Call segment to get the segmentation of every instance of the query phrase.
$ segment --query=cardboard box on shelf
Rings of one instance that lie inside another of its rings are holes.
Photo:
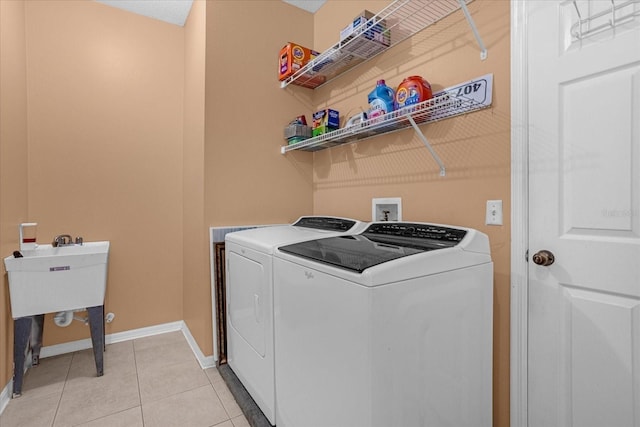
[[[311,49],[289,42],[281,49],[279,57],[279,79],[280,81],[284,80],[292,75],[306,65],[312,59],[319,55],[319,53]]]
[[[364,57],[375,54],[388,47],[391,41],[390,30],[386,28],[386,23],[385,19],[375,22],[369,21],[376,15],[365,9],[348,24],[340,33],[340,42],[347,42],[354,37],[354,33],[363,25],[367,25],[368,30],[363,33],[359,40],[353,41],[344,47],[345,51]]]
[[[325,109],[314,113],[313,116],[313,127],[312,134],[314,137],[331,131],[339,129],[339,112],[335,110],[329,109]]]

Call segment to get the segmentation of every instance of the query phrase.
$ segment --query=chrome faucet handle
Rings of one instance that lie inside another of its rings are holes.
[[[52,246],[55,247],[61,246],[68,245],[72,243],[72,238],[70,235],[66,234],[64,235],[59,235],[55,237],[52,243]]]
[[[83,243],[83,238],[79,236],[75,238],[75,244],[82,245]]]

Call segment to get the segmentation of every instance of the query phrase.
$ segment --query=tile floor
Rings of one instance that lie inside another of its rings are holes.
[[[188,427],[248,427],[249,424],[216,368],[202,370],[181,332],[173,332],[109,345],[104,357],[104,375],[96,378],[95,363],[91,349],[53,357],[41,359],[40,365],[27,371],[24,379],[22,396],[11,400],[0,417],[0,427],[55,427],[72,426],[95,427],[167,427],[171,426]]]

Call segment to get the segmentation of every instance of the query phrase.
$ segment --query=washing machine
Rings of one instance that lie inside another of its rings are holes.
[[[319,239],[281,246],[274,254],[274,299],[277,418],[278,427],[320,427],[457,426],[488,427],[492,425],[492,340],[493,270],[488,237],[479,231],[467,228],[427,223],[385,222],[370,224],[363,233]]]
[[[275,424],[274,341],[272,255],[277,246],[325,237],[361,232],[367,224],[353,219],[331,217],[309,216],[299,218],[293,225],[270,226],[229,233],[225,236],[226,268],[227,333],[227,362],[271,424]]]

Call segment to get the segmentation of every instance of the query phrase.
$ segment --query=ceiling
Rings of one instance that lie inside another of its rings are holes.
[[[282,0],[284,2],[303,9],[308,11],[314,13],[324,4],[326,0]]]
[[[94,0],[100,3],[118,8],[180,26],[184,26],[194,0]],[[287,3],[308,11],[314,13],[324,4],[326,0],[281,0]]]

